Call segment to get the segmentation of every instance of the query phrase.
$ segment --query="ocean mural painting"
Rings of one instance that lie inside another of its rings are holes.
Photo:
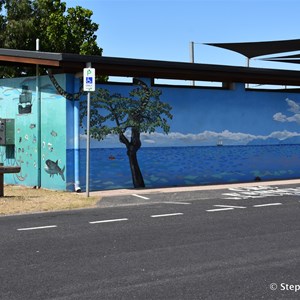
[[[266,180],[285,179],[300,177],[300,145],[268,145],[266,146],[225,146],[221,148],[214,146],[166,147],[145,147],[140,150],[139,155],[140,166],[144,176],[146,187],[167,187],[226,183],[247,182]],[[126,152],[124,148],[95,148],[91,150],[91,179],[90,186],[91,190],[97,190],[123,188],[132,188],[132,182]],[[80,155],[82,162],[86,158],[84,149],[81,149]],[[83,163],[81,166],[81,174],[83,175],[85,171],[85,167]],[[84,175],[81,179],[83,189],[85,188]],[[113,160],[108,159],[112,154],[116,158]]]
[[[152,134],[142,133],[141,138],[142,146],[138,153],[138,157],[145,182],[146,187],[155,187],[178,186],[257,181],[296,178],[300,176],[300,98],[298,94],[285,91],[246,91],[243,84],[236,84],[235,90],[190,88],[162,86],[156,87],[162,90],[161,100],[171,105],[173,118],[170,122],[170,131],[167,135],[158,130]],[[132,188],[132,184],[126,150],[120,143],[117,136],[109,135],[102,141],[93,140],[91,154],[92,161],[90,189],[95,190],[121,188]],[[128,93],[132,87],[104,85],[113,92]],[[80,150],[80,161],[85,162],[85,149]],[[81,133],[82,144],[84,148],[84,132]],[[86,167],[82,164],[82,173]],[[82,187],[85,188],[82,175]]]
[[[138,78],[154,91],[159,91],[159,100],[167,104],[173,117],[166,121],[170,128],[167,135],[159,126],[151,133],[140,132],[140,140],[142,145],[136,154],[146,187],[164,187],[258,181],[300,178],[300,92],[285,90],[255,90],[245,89],[245,84],[235,83],[231,89],[222,88],[162,85],[154,85],[151,78]],[[80,87],[80,80],[69,74],[41,76],[40,87],[42,110],[41,134],[38,134],[36,82],[35,77],[7,79],[0,79],[0,118],[15,119],[15,145],[7,147],[0,145],[0,161],[7,165],[21,166],[21,173],[5,175],[5,183],[36,186],[40,175],[41,187],[62,190],[85,190],[86,178],[86,141],[85,128],[79,127],[79,102],[87,100]],[[102,141],[91,139],[90,191],[123,188],[134,188],[126,148],[119,140],[117,135],[109,133]],[[118,94],[125,99],[137,86],[133,83],[109,83],[97,84],[97,88],[109,91],[111,95]],[[124,136],[130,141],[130,131],[125,131]],[[38,155],[39,147],[41,164]]]

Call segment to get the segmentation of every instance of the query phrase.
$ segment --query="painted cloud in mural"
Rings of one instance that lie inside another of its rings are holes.
[[[284,142],[294,138],[300,138],[300,132],[291,132],[286,130],[282,131],[275,131],[267,135],[256,135],[238,132],[232,132],[227,130],[221,131],[223,132],[207,131],[196,133],[191,133],[185,134],[178,132],[172,132],[167,135],[157,132],[149,134],[147,133],[142,133],[141,138],[143,146],[147,147],[180,146],[190,145],[195,146],[208,145],[215,146],[220,139],[227,145],[233,145],[262,144],[273,140],[278,143],[278,141],[284,143]],[[118,141],[118,137],[114,135],[108,135],[106,139],[102,142],[102,146],[106,148],[110,147],[119,146]],[[86,140],[86,135],[81,135],[80,137],[82,141]],[[99,148],[99,142],[95,140],[95,145]]]
[[[142,142],[149,144],[156,144],[163,145],[161,144],[176,145],[183,144],[198,145],[216,145],[217,141],[221,139],[221,140],[226,141],[226,144],[233,144],[246,145],[252,142],[263,142],[268,140],[275,139],[281,141],[292,138],[300,137],[300,133],[296,132],[282,131],[275,131],[268,135],[255,135],[237,132],[231,132],[227,130],[221,131],[223,132],[206,131],[196,134],[188,133],[190,134],[184,134],[177,132],[172,132],[166,136],[159,133],[147,134],[142,134]]]
[[[292,116],[288,116],[280,112],[274,114],[273,118],[275,121],[284,122],[295,122],[299,124],[300,124],[300,105],[294,101],[288,98],[286,99],[285,99],[289,107],[288,111],[292,112],[293,114]]]

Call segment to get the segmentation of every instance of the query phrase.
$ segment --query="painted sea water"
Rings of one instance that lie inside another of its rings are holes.
[[[249,182],[257,180],[269,180],[293,178],[300,178],[300,145],[252,145],[250,146],[211,146],[189,147],[157,147],[141,148],[138,152],[138,159],[145,183],[147,187],[166,187],[241,182]],[[124,188],[133,188],[130,170],[127,156],[125,148],[98,148],[96,149],[91,149],[90,186],[90,190],[100,190]],[[80,153],[80,180],[81,188],[85,191],[85,172],[86,150],[81,148]]]

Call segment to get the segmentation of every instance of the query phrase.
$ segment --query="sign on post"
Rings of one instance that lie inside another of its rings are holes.
[[[95,91],[95,69],[93,68],[84,68],[84,78],[83,87],[84,91],[88,92],[92,92]]]
[[[83,88],[85,92],[89,92],[87,94],[87,129],[86,131],[87,135],[86,156],[86,196],[89,197],[89,192],[90,162],[90,103],[91,101],[90,96],[90,92],[94,92],[95,90],[95,69],[91,67],[91,63],[87,63],[87,68],[83,68]]]

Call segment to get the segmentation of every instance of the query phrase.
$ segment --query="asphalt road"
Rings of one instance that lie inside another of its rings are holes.
[[[119,206],[69,212],[52,213],[7,217],[0,217],[0,249],[1,253],[0,270],[0,300],[24,299],[51,299],[186,299],[299,299],[300,293],[300,188],[294,187],[271,188],[267,187],[213,192],[201,192],[143,195],[141,199],[139,194],[119,198],[105,199],[103,205],[108,207],[108,202],[119,203]],[[144,205],[135,205],[135,201],[141,201]]]

